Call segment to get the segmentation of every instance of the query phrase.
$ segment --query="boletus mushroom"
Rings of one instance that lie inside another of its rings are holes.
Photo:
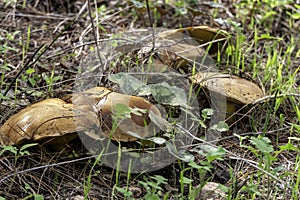
[[[73,102],[75,110],[78,110],[79,115],[83,112],[94,112],[94,117],[96,117],[100,123],[100,129],[95,133],[99,135],[103,134],[107,138],[118,141],[125,141],[125,142],[137,140],[138,138],[133,135],[137,135],[141,138],[145,138],[151,136],[155,133],[155,125],[150,121],[149,112],[153,112],[153,114],[160,116],[160,111],[153,104],[141,97],[127,95],[111,91],[103,87],[95,87],[90,89],[89,89],[82,93],[73,95]],[[79,117],[80,121],[84,120]],[[85,107],[82,111],[83,105]]]
[[[208,90],[212,93],[225,97],[226,97],[227,108],[227,112],[233,112],[236,105],[241,105],[250,104],[254,103],[256,99],[262,98],[264,94],[262,90],[259,86],[252,82],[242,78],[233,75],[214,72],[199,72],[194,75],[190,77],[190,78],[194,84],[197,84]]]
[[[15,145],[36,141],[43,143],[50,143],[58,149],[69,142],[73,139],[77,137],[73,115],[73,104],[68,104],[63,100],[56,98],[50,98],[34,104],[22,110],[18,113],[9,118],[0,128],[0,143],[7,145]],[[80,127],[83,129],[85,127]]]
[[[203,47],[204,49],[208,47],[208,53],[212,56],[216,55],[221,48],[225,47],[227,43],[228,35],[225,31],[206,26],[194,26],[192,27],[188,27],[170,30],[165,31],[161,32],[158,36],[159,39],[180,39],[184,41],[187,37],[191,38]]]
[[[153,134],[153,125],[149,117],[149,112],[160,115],[159,110],[151,103],[143,98],[117,93],[103,87],[95,87],[80,93],[73,94],[72,102],[68,103],[60,99],[56,98],[47,99],[27,107],[11,117],[0,127],[0,143],[6,145],[20,145],[29,142],[36,142],[49,145],[56,150],[60,150],[67,144],[78,136],[77,132],[81,131],[86,132],[90,130],[99,130],[95,134],[100,134],[104,133],[104,136],[113,140],[122,141],[133,141],[138,139],[129,133],[134,133],[142,138]],[[116,109],[118,105],[123,105],[120,110]],[[115,121],[115,117],[119,115],[119,120]]]

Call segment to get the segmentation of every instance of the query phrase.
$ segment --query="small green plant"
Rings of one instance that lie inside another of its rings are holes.
[[[120,186],[115,186],[115,188],[119,193],[123,194],[124,199],[134,200],[132,199],[135,199],[131,196],[134,194],[130,191],[129,191],[127,187],[126,188],[118,187]]]
[[[92,187],[92,178],[94,169],[98,164],[99,163],[102,156],[103,154],[103,149],[102,152],[99,153],[96,158],[93,164],[87,177],[87,180],[84,181],[84,199],[88,199],[88,195]]]
[[[146,191],[146,194],[143,199],[146,200],[160,200],[161,198],[162,197],[168,195],[168,194],[163,195],[163,190],[161,186],[163,184],[167,184],[167,179],[159,175],[155,175],[150,177],[150,180],[144,179],[144,181],[138,181],[138,183],[144,187]]]
[[[23,200],[31,199],[38,200],[44,200],[44,196],[40,194],[29,194],[29,195],[22,199]],[[25,186],[25,189],[29,189],[29,186]]]
[[[32,144],[27,144],[23,145],[20,149],[18,147],[14,146],[2,145],[0,152],[0,156],[5,152],[7,151],[15,155],[14,160],[15,164],[16,164],[18,159],[22,156],[26,155],[30,155],[29,151],[27,149],[29,148],[37,145],[37,143],[30,143]]]
[[[54,72],[55,72],[55,67],[52,71],[50,76],[49,76],[46,74],[42,74],[42,77],[46,82],[48,86],[48,91],[49,93],[52,89],[53,84],[58,81],[62,79],[64,77],[60,76],[56,76]]]

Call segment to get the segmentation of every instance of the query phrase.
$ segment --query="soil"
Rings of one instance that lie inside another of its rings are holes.
[[[140,5],[135,1],[113,1],[99,0],[90,2],[90,10],[98,9],[98,20],[91,23],[88,7],[84,0],[46,1],[36,1],[0,1],[0,10],[0,68],[2,81],[0,85],[2,95],[7,91],[6,98],[1,101],[0,125],[4,123],[8,118],[23,108],[41,100],[54,97],[64,98],[74,90],[76,75],[80,66],[87,62],[86,57],[93,49],[97,49],[94,42],[95,36],[103,42],[111,36],[127,30],[136,30],[153,26],[171,29],[199,25],[204,25],[224,30],[230,33],[233,37],[233,43],[238,31],[242,31],[245,36],[244,40],[252,44],[254,37],[254,30],[250,30],[246,25],[238,30],[224,22],[218,23],[215,19],[227,19],[240,24],[250,24],[251,20],[261,17],[255,5],[251,8],[245,8],[250,15],[243,21],[237,17],[240,11],[235,7],[231,1],[223,0],[220,7],[208,1],[190,1],[188,9],[182,10],[176,4],[156,3],[151,3],[150,8],[153,23],[151,23],[146,7]],[[100,163],[94,165],[96,158],[88,154],[78,138],[70,144],[63,151],[57,152],[47,149],[41,144],[29,149],[30,155],[22,155],[16,161],[16,156],[10,152],[6,151],[0,156],[0,196],[10,199],[20,199],[33,194],[41,194],[46,199],[82,199],[87,190],[89,199],[124,199],[124,195],[114,189],[116,183],[121,187],[126,188],[127,184],[128,174],[106,166]],[[232,137],[233,133],[248,135],[257,135],[267,131],[272,144],[278,145],[287,143],[289,137],[298,135],[279,125],[282,114],[286,117],[286,121],[297,124],[297,117],[288,115],[294,107],[287,98],[270,119],[265,113],[273,109],[276,100],[272,99],[268,102],[246,107],[252,114],[244,113],[235,117],[229,131],[222,134],[222,139],[217,143],[230,151],[246,160],[241,160],[226,156],[222,161],[216,160],[212,163],[212,171],[199,177],[198,170],[192,169],[184,174],[193,179],[193,186],[202,185],[205,179],[231,187],[234,180],[229,176],[232,169],[235,178],[237,187],[232,192],[233,197],[247,181],[246,174],[251,175],[257,170],[245,161],[258,159],[251,153],[244,150],[236,137]],[[169,198],[175,198],[180,192],[180,171],[189,164],[179,161],[175,162],[161,169],[147,173],[131,174],[129,189],[135,199],[141,199],[147,192],[138,182],[159,174],[168,180],[162,187],[162,193],[170,193]],[[279,43],[275,48],[282,48],[282,55],[291,39],[291,35],[299,39],[299,20],[291,27],[288,22],[286,12],[290,10],[292,5],[287,5],[276,9],[278,16],[269,27],[258,25],[258,33],[262,34],[267,29],[272,36],[281,37],[283,42]],[[268,58],[268,52],[264,52],[264,45],[273,41],[261,40],[256,48],[242,50],[245,55],[246,70],[236,70],[234,58],[232,63],[227,62],[225,52],[216,67],[221,71],[231,71],[240,76],[249,79],[253,74],[253,68],[251,64],[254,54],[261,55],[259,71],[263,73],[263,68]],[[290,163],[294,163],[297,156],[290,153],[283,154],[276,163],[279,166],[288,167]],[[97,76],[97,85],[105,85],[112,88],[107,79]],[[289,66],[291,71],[296,71],[300,63],[296,58]],[[254,82],[260,83],[265,74],[257,74]],[[266,83],[263,87],[267,94],[273,83]],[[200,163],[205,159],[196,153],[196,162]],[[203,109],[208,105],[210,101],[202,100]],[[51,77],[58,77],[54,84],[49,87],[51,83]],[[118,69],[111,69],[106,73],[116,73]],[[251,124],[251,119],[259,119],[255,125]],[[296,81],[295,89],[300,86],[300,82]],[[188,188],[184,188],[184,194],[188,195]],[[91,180],[87,178],[92,173]],[[87,183],[91,182],[91,189]],[[29,71],[34,68],[34,72]]]

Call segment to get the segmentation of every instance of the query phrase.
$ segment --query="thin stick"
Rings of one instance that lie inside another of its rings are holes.
[[[151,52],[154,52],[155,46],[155,41],[156,43],[155,38],[154,27],[154,23],[151,16],[149,4],[149,0],[146,0],[147,11],[149,18],[150,23],[152,32],[152,36],[153,40],[152,43],[152,47]]]
[[[88,0],[88,11],[91,22],[91,25],[92,27],[94,40],[96,44],[97,51],[97,55],[100,61],[100,63],[102,68],[102,72],[104,72],[104,68],[100,53],[100,49],[97,41],[96,31],[93,20],[91,12],[91,2],[92,1]]]

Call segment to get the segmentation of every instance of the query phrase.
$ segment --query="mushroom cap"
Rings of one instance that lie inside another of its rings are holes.
[[[165,40],[164,43],[166,44],[160,44],[162,45],[158,46],[157,54],[159,57],[163,64],[167,65],[176,69],[184,69],[184,68],[189,62],[191,65],[196,64],[196,66],[200,65],[200,67],[203,65],[207,66],[211,66],[215,63],[213,59],[208,55],[204,49],[195,45],[183,43],[179,43],[175,41]]]
[[[159,38],[170,39],[183,39],[187,37],[185,36],[189,36],[191,37],[201,45],[205,48],[210,46],[209,51],[208,51],[210,55],[214,55],[218,53],[219,50],[222,46],[227,44],[226,41],[228,39],[228,35],[229,34],[224,31],[206,26],[196,26],[192,27],[189,27],[183,28],[164,31],[159,34]]]
[[[102,87],[95,87],[85,91],[84,93],[89,95],[82,96],[84,95],[78,96],[76,93],[75,99],[73,99],[74,106],[76,110],[84,108],[82,111],[86,112],[95,113],[95,108],[98,115],[94,115],[100,122],[101,129],[100,133],[95,133],[99,135],[103,134],[107,138],[118,141],[123,141],[127,142],[139,139],[127,133],[129,132],[133,132],[138,135],[142,138],[145,138],[153,135],[154,131],[154,125],[151,121],[149,117],[149,113],[150,111],[159,116],[161,115],[160,112],[153,104],[141,97],[132,96],[111,91],[106,88]],[[130,117],[125,117],[117,121],[117,126],[115,130],[113,130],[113,116],[118,114],[116,113],[119,112],[115,109],[118,104],[126,105],[129,108],[133,108],[144,109],[146,112],[138,114],[130,112]],[[80,121],[82,120],[80,117]]]
[[[151,103],[143,98],[117,93],[103,87],[95,87],[80,93],[74,94],[72,100],[72,104],[56,98],[48,99],[41,101],[23,109],[18,113],[9,118],[0,128],[0,143],[7,145],[16,145],[24,143],[28,141],[44,142],[49,144],[59,150],[66,144],[78,136],[77,131],[88,131],[98,126],[102,129],[104,136],[113,140],[122,141],[133,141],[138,139],[128,134],[128,131],[136,133],[142,138],[150,136],[154,130],[154,126],[149,117],[149,111],[160,116],[159,110]],[[125,118],[118,122],[116,130],[112,131],[114,110],[117,104],[121,104],[126,105],[130,108],[146,109],[146,112],[136,113],[130,113],[130,118]]]
[[[41,101],[23,109],[18,113],[9,118],[0,128],[0,140],[1,144],[10,145],[16,145],[21,144],[28,141],[54,140],[50,142],[53,142],[57,146],[66,144],[71,140],[77,137],[75,133],[75,126],[73,118],[73,108],[72,104],[68,104],[62,100],[56,98],[52,98]],[[55,140],[56,137],[60,139]]]
[[[236,104],[249,104],[260,98],[264,95],[262,89],[254,83],[245,79],[233,75],[211,72],[199,72],[190,78],[193,82],[200,85],[204,87],[210,91],[226,96],[227,101]]]

